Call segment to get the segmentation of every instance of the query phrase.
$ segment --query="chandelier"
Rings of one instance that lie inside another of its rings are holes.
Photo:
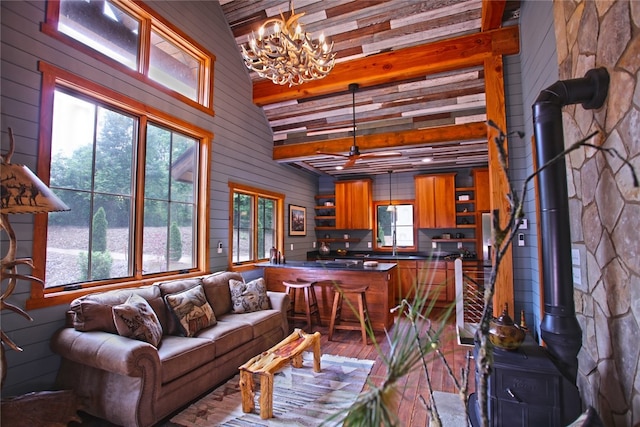
[[[270,79],[276,84],[294,86],[306,82],[323,78],[330,72],[334,65],[335,53],[332,53],[333,43],[328,46],[322,33],[316,42],[306,33],[298,22],[304,13],[295,14],[292,2],[290,18],[286,20],[281,12],[281,18],[272,18],[265,21],[259,29],[257,39],[253,33],[246,48],[242,44],[242,54],[247,68],[256,72],[262,77]],[[266,36],[270,28],[272,31]]]

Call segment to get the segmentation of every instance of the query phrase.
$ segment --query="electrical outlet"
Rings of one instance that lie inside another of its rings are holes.
[[[525,246],[525,240],[524,233],[519,233],[518,236],[518,246]]]
[[[432,249],[437,249],[437,242],[433,241],[432,242]]]
[[[345,248],[347,248],[348,250],[349,246],[349,242],[345,242]]]
[[[371,249],[372,247],[372,242],[369,241],[367,244],[368,248]]]
[[[291,244],[290,246],[290,250],[293,251],[294,249],[294,244]]]
[[[315,240],[312,244],[314,249],[316,248],[316,242]]]
[[[460,249],[462,249],[463,245],[462,242],[458,242],[457,244],[457,248]]]

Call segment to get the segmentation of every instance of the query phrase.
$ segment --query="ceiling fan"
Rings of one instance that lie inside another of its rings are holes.
[[[402,156],[402,152],[396,151],[372,152],[361,153],[359,148],[356,143],[356,127],[355,104],[355,92],[359,89],[359,85],[356,83],[349,84],[349,89],[352,94],[353,129],[353,143],[347,154],[325,152],[321,151],[317,151],[317,154],[321,154],[333,156],[345,157],[348,160],[341,166],[336,167],[340,169],[346,168],[354,165],[358,159],[364,158],[381,157],[397,157]]]

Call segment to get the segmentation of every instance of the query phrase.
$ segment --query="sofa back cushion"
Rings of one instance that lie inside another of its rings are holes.
[[[195,287],[202,284],[201,277],[194,277],[192,278],[187,278],[154,283],[159,289],[163,300],[167,295],[176,294]],[[167,328],[164,330],[166,335],[182,335],[183,333],[182,329],[179,324],[178,320],[174,315],[171,308],[164,304],[163,304],[167,321]]]
[[[242,274],[235,272],[224,271],[201,277],[207,299],[211,305],[216,316],[219,317],[224,314],[232,312],[232,303],[229,282],[231,279],[243,281]]]
[[[167,315],[165,305],[159,290],[156,286],[151,285],[136,288],[132,288],[108,291],[85,295],[74,300],[70,303],[70,308],[73,318],[73,325],[76,330],[81,331],[103,331],[118,334],[114,321],[112,307],[118,305],[125,303],[133,293],[140,296],[148,302],[156,315],[163,329],[166,330],[167,326]]]

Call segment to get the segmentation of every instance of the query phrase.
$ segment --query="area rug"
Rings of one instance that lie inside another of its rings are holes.
[[[333,415],[350,406],[361,392],[375,361],[342,357],[326,354],[321,356],[321,373],[313,372],[313,354],[306,351],[303,355],[303,368],[294,368],[289,365],[274,375],[273,418],[263,421],[259,415],[259,379],[254,377],[256,386],[255,407],[254,412],[245,414],[242,410],[238,374],[233,378],[171,419],[171,425],[184,427],[243,426],[318,426]],[[336,425],[335,421],[328,425]]]

